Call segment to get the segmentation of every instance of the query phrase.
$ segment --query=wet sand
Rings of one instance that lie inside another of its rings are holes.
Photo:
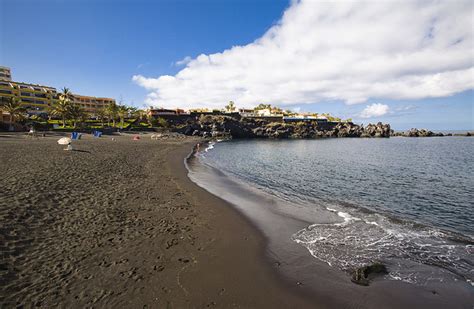
[[[0,307],[52,307],[205,308],[209,307],[264,308],[315,308],[323,306],[307,295],[299,285],[281,279],[266,258],[264,238],[246,219],[223,201],[197,186],[188,179],[183,161],[198,140],[190,138],[182,139],[152,140],[147,135],[138,141],[132,141],[130,136],[104,137],[97,139],[87,136],[73,144],[76,151],[65,151],[56,143],[58,136],[28,139],[22,135],[0,134],[0,251]]]

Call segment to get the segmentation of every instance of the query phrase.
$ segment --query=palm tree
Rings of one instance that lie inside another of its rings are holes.
[[[101,127],[105,126],[104,125],[104,119],[106,115],[106,109],[102,107],[96,110],[95,114],[100,121],[101,123]]]
[[[154,118],[151,113],[148,113],[147,111],[146,116],[146,120],[149,126],[152,127],[153,125]]]
[[[50,113],[53,115],[61,117],[62,121],[62,127],[64,128],[66,125],[66,120],[69,116],[70,109],[72,105],[73,94],[71,92],[69,88],[65,87],[64,87],[60,93],[58,95],[58,100],[51,105],[50,109]]]
[[[72,93],[69,88],[65,87],[63,87],[62,91],[59,95],[59,98],[63,97],[63,98],[68,100],[71,101],[72,101],[74,97]]]
[[[1,105],[1,110],[9,114],[9,124],[10,122],[9,129],[11,131],[13,131],[14,127],[13,125],[15,121],[15,118],[19,118],[23,117],[24,113],[26,113],[26,109],[22,106],[20,101],[18,98],[10,97],[6,102]]]
[[[142,109],[136,109],[134,113],[134,117],[138,118],[137,119],[138,125],[139,125],[143,122],[149,122],[148,119],[147,111],[146,111]]]
[[[3,106],[8,102],[10,98],[4,97],[0,97],[0,111],[2,106]]]
[[[111,102],[106,108],[106,112],[105,110],[108,120],[108,126],[110,126],[110,121],[111,119],[113,123],[113,127],[115,127],[115,121],[117,116],[118,110],[118,106],[115,102]]]
[[[69,107],[68,113],[67,115],[73,122],[73,127],[76,128],[77,124],[78,121],[82,121],[86,116],[86,113],[84,109],[80,106],[76,104],[71,104]]]
[[[69,115],[70,110],[71,106],[71,101],[64,96],[60,95],[58,101],[54,102],[50,108],[50,113],[53,115],[61,117],[62,121],[62,123],[63,129],[66,125],[66,119]]]
[[[227,111],[228,112],[234,112],[236,108],[234,102],[232,101],[230,101],[228,105],[225,106],[225,108]]]
[[[124,118],[128,116],[130,109],[130,108],[124,105],[119,105],[117,109],[117,113],[120,119],[121,129],[123,129],[124,123]]]

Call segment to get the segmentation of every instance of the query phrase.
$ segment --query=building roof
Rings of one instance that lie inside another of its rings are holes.
[[[33,87],[38,87],[45,88],[47,89],[56,91],[56,88],[48,86],[37,84],[28,83],[15,81],[5,81],[7,82],[15,84],[28,86]]]
[[[99,100],[111,100],[115,101],[115,99],[114,98],[100,97],[91,96],[76,94],[71,94],[75,97],[79,98],[83,98]]]

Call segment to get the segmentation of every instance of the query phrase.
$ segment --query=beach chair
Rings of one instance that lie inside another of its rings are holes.
[[[78,140],[79,138],[79,133],[77,132],[72,132],[71,135],[71,139],[74,140]]]
[[[102,136],[102,132],[100,131],[94,131],[92,132],[94,137],[98,138]]]

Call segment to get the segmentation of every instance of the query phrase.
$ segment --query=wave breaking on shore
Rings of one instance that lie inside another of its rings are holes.
[[[376,262],[382,262],[388,266],[389,272],[386,278],[424,285],[431,281],[440,282],[448,280],[465,280],[472,284],[474,278],[473,265],[474,243],[471,239],[445,231],[405,221],[393,220],[381,214],[375,213],[359,213],[354,209],[350,210],[335,206],[325,208],[329,211],[336,213],[343,221],[335,223],[315,223],[299,231],[293,235],[292,239],[307,248],[313,256],[331,266],[348,272],[363,266]]]

